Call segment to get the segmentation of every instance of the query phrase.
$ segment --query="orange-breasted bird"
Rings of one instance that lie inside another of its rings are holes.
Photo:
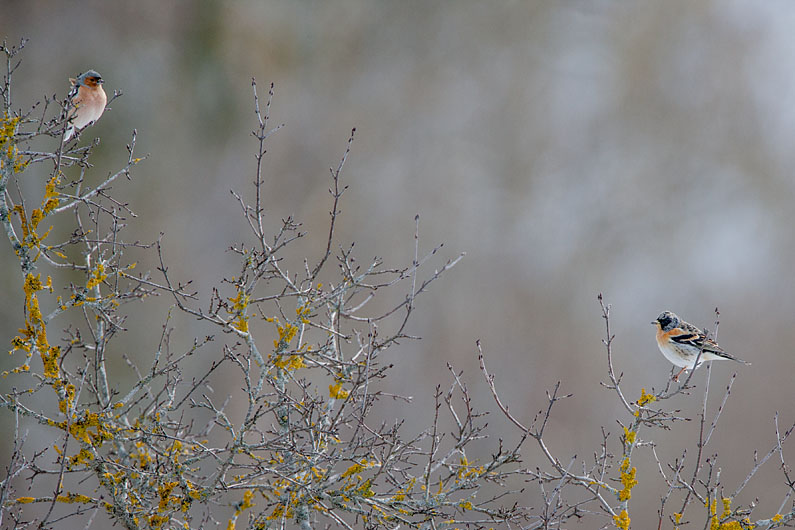
[[[104,81],[99,73],[94,70],[89,70],[74,78],[69,78],[72,86],[68,96],[71,107],[67,116],[68,124],[63,141],[68,141],[76,132],[96,122],[104,112],[108,97],[102,87]]]
[[[705,332],[693,325],[686,322],[670,311],[665,311],[650,323],[657,326],[656,338],[659,349],[668,360],[682,369],[674,378],[676,381],[684,370],[698,368],[694,365],[700,353],[699,366],[706,361],[726,359],[733,360],[747,365],[751,364],[724,351],[716,342],[709,338]]]

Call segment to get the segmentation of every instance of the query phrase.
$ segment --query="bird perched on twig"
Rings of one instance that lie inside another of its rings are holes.
[[[702,330],[686,322],[670,311],[665,311],[659,315],[657,319],[650,323],[657,326],[656,339],[660,350],[668,360],[681,369],[673,380],[677,380],[684,370],[696,368],[695,363],[697,358],[699,358],[698,366],[707,361],[726,359],[733,360],[747,365],[751,364],[726,352]]]
[[[64,138],[66,143],[76,132],[97,121],[104,112],[108,97],[102,87],[104,81],[99,73],[94,70],[89,70],[75,78],[69,78],[72,86],[68,96],[71,108],[67,117],[68,123]]]

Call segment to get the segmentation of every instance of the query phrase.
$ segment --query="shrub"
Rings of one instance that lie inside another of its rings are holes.
[[[230,246],[240,263],[235,275],[211,287],[172,277],[162,237],[148,245],[126,237],[132,207],[110,195],[108,186],[122,176],[130,178],[139,162],[132,133],[126,164],[93,188],[83,185],[98,139],[85,144],[91,128],[63,143],[70,103],[45,98],[42,112],[12,110],[12,79],[23,44],[0,48],[7,58],[0,136],[0,222],[18,262],[17,283],[24,298],[18,334],[9,340],[15,367],[4,374],[6,381],[0,400],[13,431],[13,444],[0,487],[0,521],[4,527],[52,527],[65,521],[129,528],[282,527],[442,528],[483,527],[561,528],[580,520],[586,527],[630,528],[632,491],[643,482],[632,461],[657,457],[651,447],[656,431],[673,428],[685,417],[663,405],[693,387],[691,377],[630,399],[613,367],[609,307],[599,300],[606,327],[607,385],[625,412],[618,439],[606,432],[590,463],[557,456],[544,437],[555,404],[564,398],[559,381],[548,394],[548,403],[528,425],[505,405],[478,343],[480,366],[500,417],[518,430],[514,444],[492,439],[485,414],[474,405],[463,374],[450,366],[450,383],[436,388],[432,423],[422,433],[406,434],[401,421],[373,422],[372,410],[380,400],[403,398],[383,393],[381,381],[391,375],[392,350],[411,338],[405,331],[419,296],[462,258],[458,256],[427,273],[440,248],[420,253],[419,218],[415,218],[414,253],[404,266],[387,266],[377,259],[360,264],[352,244],[339,245],[334,234],[343,195],[342,172],[354,138],[353,131],[338,165],[330,171],[330,213],[327,236],[315,259],[307,256],[298,272],[286,269],[284,252],[305,234],[292,217],[275,224],[265,216],[262,164],[267,141],[279,128],[270,124],[273,85],[262,106],[254,83],[256,177],[250,195],[234,193],[249,232],[247,242]],[[733,500],[757,470],[773,456],[779,456],[787,485],[785,503],[793,491],[781,446],[793,430],[777,431],[777,442],[732,494],[717,481],[716,458],[705,459],[705,451],[730,392],[731,381],[712,422],[707,420],[708,365],[695,462],[656,463],[668,488],[660,494],[659,524],[735,529],[790,525],[795,513],[782,504],[781,513],[751,520],[753,506],[733,508]],[[171,344],[171,315],[163,324],[157,351],[126,360],[137,376],[132,384],[110,385],[108,357],[121,355],[125,334],[153,331],[125,329],[126,317],[151,295],[171,296],[174,309],[218,330],[187,345]],[[36,199],[16,184],[33,167],[51,167]],[[155,275],[139,272],[125,254],[132,248],[150,251],[159,264]],[[398,302],[380,311],[370,303],[378,292],[402,293]],[[53,443],[31,442],[24,433],[30,424],[49,433]],[[527,483],[537,489],[538,507],[527,506]],[[198,377],[185,376],[197,358],[206,363]],[[222,369],[237,374],[233,383],[217,381]],[[472,448],[475,441],[491,445],[485,458]],[[522,468],[522,459],[541,458],[538,466]],[[216,382],[228,394],[216,395],[209,389]],[[56,241],[49,224],[66,237]],[[22,495],[25,482],[35,495]],[[34,142],[52,149],[32,149]]]

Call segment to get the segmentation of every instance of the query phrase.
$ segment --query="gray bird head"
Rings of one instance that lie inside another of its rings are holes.
[[[97,71],[93,70],[89,70],[77,76],[76,83],[78,85],[91,86],[95,86],[104,82],[101,75]]]
[[[660,328],[664,331],[669,331],[674,328],[679,327],[680,323],[679,317],[675,314],[669,311],[665,311],[659,315],[656,320],[651,322],[653,324],[659,324]]]

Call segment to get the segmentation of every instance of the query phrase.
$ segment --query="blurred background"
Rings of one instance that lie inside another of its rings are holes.
[[[137,213],[126,238],[153,242],[162,230],[173,276],[195,281],[205,302],[211,285],[239,270],[228,245],[249,235],[230,191],[251,191],[255,148],[251,77],[258,78],[261,97],[274,82],[273,123],[287,125],[270,139],[266,167],[268,218],[276,230],[280,219],[292,214],[310,234],[303,248],[320,255],[330,211],[328,167],[337,165],[353,126],[358,130],[342,181],[352,188],[343,198],[339,243],[355,241],[361,260],[382,256],[386,264],[409,265],[413,255],[414,215],[420,214],[420,249],[443,243],[443,259],[466,252],[466,258],[420,299],[409,333],[423,337],[394,349],[393,389],[413,396],[415,402],[384,411],[407,420],[407,434],[428,426],[435,384],[450,382],[445,363],[462,370],[480,410],[495,408],[477,368],[475,340],[480,340],[503,397],[516,415],[529,421],[546,404],[545,391],[558,382],[574,396],[554,410],[547,443],[562,460],[597,451],[603,425],[615,438],[627,416],[612,393],[599,384],[607,380],[598,292],[612,305],[615,362],[630,398],[665,385],[672,367],[658,351],[650,321],[666,308],[699,326],[714,329],[714,308],[721,308],[719,343],[754,366],[718,362],[712,372],[712,407],[717,406],[732,372],[739,372],[711,449],[726,466],[720,478],[730,493],[753,466],[754,450],[766,452],[775,441],[774,416],[778,410],[782,427],[793,423],[795,312],[795,151],[790,147],[795,131],[795,7],[794,3],[714,0],[624,3],[612,1],[432,2],[207,1],[55,2],[1,0],[0,35],[12,42],[29,37],[15,81],[15,106],[24,108],[47,95],[65,96],[69,78],[91,67],[103,74],[106,90],[124,92],[86,137],[102,137],[88,181],[96,183],[123,165],[132,129],[138,129],[138,152],[150,158],[112,188]],[[115,347],[146,360],[155,348],[170,299],[161,297],[130,313],[129,332]],[[642,450],[630,513],[635,528],[651,528],[665,487],[647,448]],[[16,335],[22,301],[16,263],[4,245],[0,343]],[[773,516],[786,489],[775,464],[751,483],[737,502],[759,501],[758,517]],[[661,460],[696,454],[697,427],[693,421],[667,433],[654,433]],[[180,318],[173,340],[182,349],[205,331],[193,320]],[[700,393],[679,397],[669,406],[691,412],[700,410]],[[495,415],[489,419],[494,439],[516,435]],[[526,448],[526,466],[543,463],[532,445]],[[703,386],[704,369],[694,378]]]

